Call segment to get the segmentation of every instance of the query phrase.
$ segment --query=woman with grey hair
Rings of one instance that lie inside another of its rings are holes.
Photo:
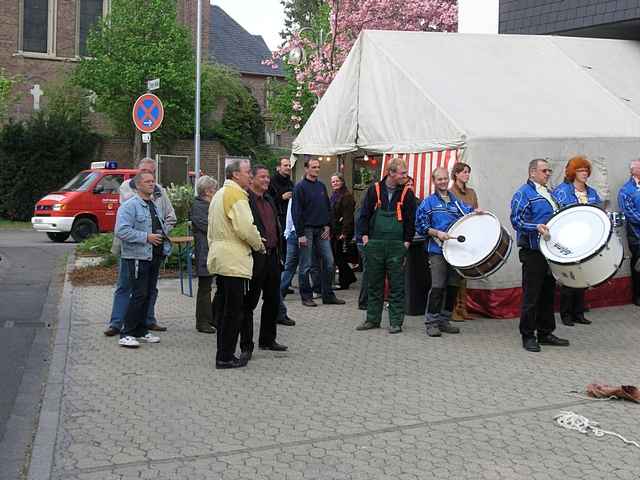
[[[199,178],[195,185],[197,196],[194,200],[190,215],[194,240],[194,249],[196,264],[196,273],[198,277],[198,285],[196,303],[196,328],[198,332],[211,334],[216,332],[216,321],[214,315],[214,308],[211,301],[212,277],[207,268],[208,244],[207,236],[208,228],[208,212],[210,203],[218,187],[218,182],[211,177],[206,175]]]

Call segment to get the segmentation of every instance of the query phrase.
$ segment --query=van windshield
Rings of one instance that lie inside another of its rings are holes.
[[[87,191],[89,187],[97,177],[99,173],[93,172],[81,172],[59,190],[63,192],[80,191]]]

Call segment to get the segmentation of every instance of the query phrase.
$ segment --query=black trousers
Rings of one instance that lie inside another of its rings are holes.
[[[262,292],[263,301],[261,312],[258,344],[262,346],[269,345],[276,341],[277,329],[277,319],[280,301],[280,290],[279,292],[281,268],[277,252],[274,248],[266,254],[254,254],[254,265],[252,279],[249,284],[249,288],[244,300],[243,318],[240,337],[240,345],[241,351],[253,351],[254,347],[253,336],[253,313],[259,301]]]
[[[348,263],[348,256],[345,250],[345,241],[337,238],[332,238],[331,241],[332,250],[334,255],[334,261],[335,265],[338,269],[338,274],[339,278],[338,282],[341,287],[346,288],[357,280],[356,277]]]
[[[132,292],[124,319],[123,328],[121,332],[121,337],[130,336],[137,337],[141,337],[147,334],[148,330],[145,324],[149,307],[150,295],[152,290],[156,288],[160,267],[164,258],[162,255],[152,257],[150,261],[141,260],[121,259],[127,263],[130,284],[132,288]]]
[[[584,316],[585,306],[585,293],[586,289],[582,288],[574,288],[563,286],[560,287],[560,311],[562,319],[567,317],[571,319],[577,318],[581,318]]]
[[[631,255],[631,261],[630,265],[632,286],[632,302],[634,302],[638,299],[640,299],[640,272],[636,271],[635,266],[637,262],[640,257],[640,244],[635,244],[629,243],[629,247]]]
[[[219,294],[217,289],[213,302],[211,298],[211,293],[213,280],[213,276],[199,276],[196,301],[196,309],[195,313],[196,317],[196,328],[211,326],[217,327],[217,320],[215,315],[216,301],[219,301]]]
[[[519,252],[519,258],[522,264],[522,280],[523,300],[522,304],[519,329],[523,338],[534,338],[536,330],[539,338],[555,331],[555,319],[553,307],[554,302],[555,280],[552,276],[546,260],[540,251],[526,248],[521,248]]]
[[[217,286],[220,297],[218,302],[215,316],[218,320],[217,343],[216,361],[230,361],[234,356],[242,323],[243,313],[244,296],[247,290],[248,280],[243,278],[223,276],[217,275]]]

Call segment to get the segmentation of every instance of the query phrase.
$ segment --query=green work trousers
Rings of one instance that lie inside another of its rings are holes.
[[[377,210],[374,215],[373,228],[368,242],[364,249],[367,263],[368,289],[367,322],[380,326],[383,308],[385,275],[388,279],[390,289],[389,298],[389,321],[391,326],[401,326],[404,318],[404,292],[405,288],[404,275],[404,266],[406,251],[403,240],[403,230],[402,223],[397,220],[394,212]]]

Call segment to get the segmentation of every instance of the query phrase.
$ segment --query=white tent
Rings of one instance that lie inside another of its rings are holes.
[[[627,178],[629,161],[637,157],[640,147],[640,43],[635,41],[542,36],[464,34],[422,32],[363,31],[335,79],[293,144],[293,154],[335,155],[355,151],[405,153],[464,148],[464,161],[472,166],[472,186],[476,189],[482,207],[495,213],[510,232],[509,204],[513,191],[526,180],[528,160],[538,157],[549,157],[554,165],[554,184],[561,182],[565,162],[571,155],[584,154],[595,164],[590,182],[608,202],[611,209],[617,208],[616,196],[618,189]],[[511,289],[520,285],[520,267],[515,247],[509,262],[495,275],[472,286],[484,290]],[[628,276],[628,262],[617,276]]]

